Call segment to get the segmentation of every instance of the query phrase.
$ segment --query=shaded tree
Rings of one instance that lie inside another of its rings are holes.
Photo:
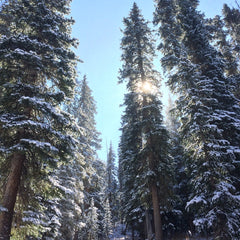
[[[223,19],[226,27],[228,31],[228,37],[230,34],[230,40],[229,40],[232,47],[231,48],[233,55],[235,58],[235,62],[231,61],[235,63],[236,72],[230,76],[232,77],[231,81],[233,82],[234,86],[233,92],[238,99],[240,98],[240,53],[239,55],[240,49],[240,6],[238,2],[239,1],[236,1],[237,7],[232,9],[226,4],[224,4],[223,9],[223,14],[224,18]]]
[[[171,211],[167,215],[168,220],[169,224],[168,234],[180,234],[184,236],[190,228],[189,224],[191,216],[185,207],[190,193],[189,184],[189,173],[187,168],[188,158],[187,154],[185,154],[181,134],[179,130],[181,125],[177,113],[176,104],[173,97],[169,95],[168,103],[166,107],[165,120],[166,126],[169,133],[170,139],[170,144],[171,148],[170,153],[173,160],[173,169],[174,181],[173,196],[174,194],[172,206],[173,204]]]
[[[1,181],[4,185],[1,203],[3,210],[0,215],[0,237],[9,240],[15,203],[18,191],[20,198],[23,194],[31,205],[39,199],[35,196],[40,195],[43,200],[54,192],[48,190],[51,185],[48,180],[48,174],[63,161],[68,161],[70,156],[74,151],[74,141],[68,133],[71,123],[69,115],[61,110],[60,105],[67,97],[71,97],[75,83],[75,65],[77,59],[71,48],[76,46],[76,41],[70,35],[73,20],[65,17],[69,12],[70,1],[25,1],[4,1],[1,6],[1,28],[5,30],[1,32],[0,49],[0,86],[0,149],[1,159],[0,163],[4,173],[1,177]]]
[[[185,149],[191,159],[188,166],[191,173],[191,193],[186,209],[190,209],[194,215],[193,223],[198,231],[203,233],[216,239],[233,239],[239,237],[238,227],[239,219],[239,210],[238,191],[236,187],[236,182],[238,177],[235,171],[237,167],[239,147],[239,130],[238,126],[239,118],[239,108],[238,101],[229,90],[229,80],[224,74],[224,66],[218,52],[209,42],[209,34],[203,19],[203,15],[196,10],[199,1],[173,1],[161,0],[156,2],[155,23],[159,25],[159,33],[161,34],[163,42],[160,46],[162,50],[163,56],[162,60],[164,68],[168,71],[168,83],[173,91],[178,92],[180,96],[177,102],[177,106],[181,119],[181,133],[183,137]],[[171,31],[171,38],[166,33]],[[171,25],[167,20],[170,19]]]

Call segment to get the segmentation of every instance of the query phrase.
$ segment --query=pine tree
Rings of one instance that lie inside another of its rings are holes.
[[[83,240],[88,239],[86,240],[93,239],[101,239],[104,235],[104,215],[105,213],[103,201],[104,197],[103,198],[104,194],[103,190],[105,189],[105,181],[106,167],[103,162],[99,160],[95,160],[93,163],[94,175],[91,176],[91,185],[84,185],[84,205],[83,209],[84,211],[81,217],[81,225],[80,232],[78,235],[79,239]],[[91,221],[92,211],[93,209],[91,205],[92,200],[94,203],[94,211],[97,213]],[[91,233],[93,229],[91,231],[91,224],[94,224],[94,236],[98,238],[93,238],[93,235]]]
[[[103,218],[104,224],[104,231],[105,239],[109,239],[109,237],[113,228],[112,221],[112,217],[111,210],[108,198],[107,198],[104,204],[104,220]]]
[[[84,76],[80,86],[78,105],[73,108],[77,108],[78,113],[77,118],[77,122],[82,131],[82,136],[78,139],[82,146],[80,151],[85,161],[85,167],[86,175],[83,181],[85,189],[84,193],[85,197],[86,206],[89,206],[90,199],[95,196],[96,191],[95,184],[93,177],[97,177],[98,179],[96,166],[98,165],[96,150],[100,148],[100,144],[101,140],[99,137],[100,133],[96,129],[95,114],[96,116],[96,104],[94,99],[92,95],[92,92],[88,85],[87,78],[88,77]]]
[[[0,62],[1,67],[0,74],[0,140],[1,168],[6,170],[1,179],[7,179],[4,189],[1,206],[8,211],[1,212],[0,219],[0,237],[9,240],[15,203],[18,190],[20,196],[23,192],[41,196],[46,195],[46,186],[51,186],[46,181],[48,173],[58,165],[62,160],[68,161],[69,157],[73,152],[74,141],[66,132],[71,127],[70,117],[60,109],[60,105],[67,97],[71,97],[75,82],[75,64],[77,59],[70,47],[76,47],[76,40],[70,37],[71,26],[74,21],[63,16],[69,13],[69,7],[70,1],[62,0],[56,2],[46,1],[18,0],[20,1],[5,1],[1,7],[1,27],[5,31],[1,32],[0,49]],[[31,195],[31,201],[35,200]],[[29,180],[30,184],[26,184]]]
[[[101,146],[100,144],[101,140],[99,137],[100,133],[96,129],[95,114],[96,116],[96,104],[94,99],[92,95],[92,92],[88,85],[87,78],[85,75],[81,83],[79,95],[79,103],[77,107],[78,111],[77,122],[83,133],[79,140],[82,146],[81,149],[81,153],[84,159],[85,163],[85,167],[86,175],[83,180],[84,188],[84,211],[87,212],[90,206],[89,204],[92,198],[93,198],[97,208],[99,209],[101,208],[100,199],[100,195],[102,187],[105,168],[102,163],[98,160],[96,152]]]
[[[154,45],[152,34],[147,22],[143,18],[135,2],[131,11],[129,17],[124,19],[125,28],[121,46],[123,52],[122,57],[123,65],[120,71],[120,81],[127,81],[127,88],[128,92],[125,96],[125,100],[124,104],[126,107],[122,120],[122,133],[119,158],[120,164],[120,176],[123,205],[125,209],[126,222],[133,225],[133,223],[140,225],[136,220],[140,220],[145,210],[146,212],[146,221],[149,209],[153,208],[154,221],[155,227],[155,239],[162,239],[162,226],[160,212],[160,208],[164,211],[167,205],[169,193],[168,189],[170,181],[170,163],[168,155],[168,135],[164,126],[161,112],[162,108],[159,91],[161,76],[153,69]],[[149,236],[150,228],[147,234]]]
[[[135,181],[137,174],[136,168],[137,170],[139,167],[139,162],[137,158],[139,151],[142,147],[141,130],[139,123],[139,104],[137,100],[136,86],[134,72],[136,72],[136,77],[140,73],[132,67],[133,63],[141,60],[136,54],[137,50],[137,46],[132,46],[135,39],[132,35],[137,29],[133,29],[139,27],[139,36],[142,32],[140,26],[133,22],[134,14],[138,16],[139,10],[136,4],[134,4],[134,10],[131,10],[130,17],[123,20],[126,27],[123,33],[124,35],[121,47],[123,51],[122,58],[124,63],[120,72],[120,83],[128,77],[130,81],[127,84],[128,94],[125,94],[124,104],[126,107],[124,111],[124,115],[122,117],[122,126],[121,130],[122,132],[119,147],[119,176],[121,196],[121,202],[122,210],[121,208],[122,217],[128,227],[132,228],[132,232],[136,227],[142,221],[144,210],[141,206],[140,198]],[[132,48],[132,52],[129,51],[130,46]]]
[[[223,18],[217,15],[212,19],[207,19],[207,29],[209,33],[211,43],[216,47],[220,54],[220,56],[224,61],[224,65],[225,73],[229,79],[231,90],[238,99],[239,97],[239,76],[240,78],[239,69],[239,56],[237,44],[238,44],[236,35],[239,23],[236,22],[240,20],[240,14],[238,10],[234,9],[230,10],[230,8],[226,5],[224,5],[223,14],[226,16]],[[228,23],[229,19],[233,19],[229,21],[235,21],[235,27],[233,23]],[[235,17],[231,17],[232,14]]]
[[[81,143],[85,145],[85,148],[83,154],[85,157],[89,158],[89,156],[95,156],[96,154],[96,150],[100,149],[101,148],[100,141],[101,143],[100,134],[96,129],[96,125],[95,116],[97,112],[96,109],[96,104],[94,98],[93,98],[91,89],[89,88],[86,75],[85,75],[81,83],[80,97],[79,101],[79,105],[78,110],[79,108],[78,124],[83,130],[84,128],[84,133],[81,140]]]
[[[92,197],[91,201],[90,208],[89,208],[87,216],[88,216],[87,221],[87,226],[88,231],[87,240],[97,240],[98,238],[98,216],[97,209],[94,205],[94,201]]]
[[[74,117],[75,123],[75,129],[74,136],[78,141],[77,146],[77,150],[73,158],[69,164],[61,166],[59,170],[57,171],[56,176],[59,185],[63,192],[60,202],[60,211],[62,216],[60,222],[61,226],[58,232],[58,238],[71,239],[77,239],[79,234],[82,230],[81,228],[85,226],[84,209],[84,198],[85,190],[84,181],[88,183],[88,175],[90,175],[89,168],[85,166],[87,160],[83,155],[83,150],[85,146],[81,141],[85,133],[84,128],[80,124],[80,120],[82,116],[81,101],[80,103],[81,93],[81,82],[77,81],[77,85],[75,88],[75,92],[74,97],[70,104],[65,105],[66,111]]]
[[[189,192],[189,179],[187,169],[187,157],[184,153],[184,148],[182,143],[181,136],[179,131],[180,127],[179,116],[177,116],[176,105],[173,101],[173,97],[169,96],[168,104],[166,107],[165,121],[168,132],[169,132],[171,149],[171,157],[173,158],[174,180],[174,187],[173,191],[174,195],[173,202],[173,207],[171,211],[167,215],[169,222],[169,228],[168,232],[172,234],[182,234],[187,232],[191,228],[188,224],[191,217],[185,208],[186,204],[188,200]]]
[[[236,72],[235,70],[234,74],[235,73],[231,80],[232,80],[234,84],[234,88],[233,90],[235,95],[239,100],[240,96],[240,46],[240,5],[236,0],[236,3],[238,7],[236,8],[232,8],[232,9],[226,4],[225,3],[223,9],[224,21],[225,25],[228,30],[228,36],[230,35],[230,41],[232,48],[231,48],[234,58],[235,56],[235,61],[231,61],[235,63]]]
[[[231,36],[232,43],[234,47],[233,51],[234,49],[235,54],[239,56],[239,50],[240,42],[239,38],[240,22],[240,5],[237,0],[236,2],[237,6],[238,7],[230,9],[230,7],[226,4],[225,3],[223,9],[224,21],[228,29],[229,29],[229,33]]]
[[[75,94],[73,102],[69,105],[66,106],[67,111],[72,114],[76,122],[77,130],[74,137],[78,140],[77,149],[78,154],[76,154],[72,162],[68,166],[64,166],[65,171],[60,171],[59,177],[64,187],[70,190],[70,195],[68,192],[66,199],[61,200],[61,210],[63,214],[61,231],[62,233],[62,238],[70,239],[79,237],[84,239],[87,238],[87,218],[86,214],[89,210],[91,199],[93,198],[99,211],[103,212],[100,202],[101,189],[103,188],[103,174],[105,174],[105,167],[97,159],[96,151],[100,146],[99,134],[96,130],[95,121],[96,108],[94,99],[91,93],[91,90],[88,86],[86,75],[84,75],[82,81],[80,81],[75,89]],[[69,188],[72,183],[74,185],[69,189]],[[75,229],[75,234],[73,230],[73,229]]]
[[[136,169],[138,169],[138,162],[136,157],[141,146],[141,134],[139,125],[137,124],[138,118],[138,113],[135,99],[137,95],[133,92],[125,96],[125,102],[129,104],[126,105],[125,113],[122,118],[122,124],[120,141],[119,146],[119,162],[118,173],[120,188],[120,198],[121,200],[120,205],[121,219],[126,223],[127,227],[132,229],[132,233],[137,227],[137,223],[139,226],[143,219],[143,213],[144,211],[141,206],[140,197],[137,191],[135,184],[135,180],[137,176]],[[143,229],[143,226],[140,226],[138,230]]]
[[[56,176],[55,185],[57,181],[57,187],[62,190],[62,194],[59,199],[55,199],[58,203],[59,211],[61,214],[59,220],[60,226],[58,230],[57,235],[54,239],[72,239],[76,238],[81,230],[81,226],[85,224],[83,218],[84,191],[84,187],[83,185],[82,178],[84,175],[81,156],[80,158],[75,157],[72,161],[66,165],[61,166],[59,170],[56,172]]]
[[[238,165],[239,159],[239,108],[238,101],[229,90],[229,80],[224,74],[224,67],[217,51],[209,42],[209,33],[204,22],[203,15],[196,10],[199,1],[175,1],[159,0],[157,4],[155,15],[155,23],[160,25],[159,31],[163,40],[162,49],[164,56],[162,60],[165,68],[169,74],[169,84],[172,90],[179,93],[178,104],[178,110],[181,116],[181,131],[184,141],[185,150],[191,157],[191,161],[189,167],[191,174],[191,195],[186,207],[194,213],[193,222],[197,230],[216,239],[234,239],[239,238],[239,193],[237,187],[237,182],[238,176],[235,171]],[[165,33],[172,32],[171,38]],[[169,26],[168,19],[170,19],[171,23]]]
[[[106,175],[106,191],[105,189],[106,198],[108,199],[111,211],[111,214],[113,218],[113,220],[115,223],[118,219],[118,211],[117,207],[118,201],[118,191],[117,174],[117,170],[115,164],[115,154],[113,150],[112,143],[110,143],[110,146],[108,152],[107,158]]]

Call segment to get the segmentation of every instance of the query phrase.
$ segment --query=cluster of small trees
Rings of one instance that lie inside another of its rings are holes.
[[[156,52],[154,48],[153,33],[144,19],[135,2],[128,18],[124,19],[125,27],[121,44],[123,65],[120,71],[120,82],[125,81],[128,92],[125,96],[124,103],[125,109],[122,119],[122,133],[119,148],[119,177],[121,194],[122,218],[133,233],[137,232],[141,238],[151,239],[154,231],[156,240],[170,237],[176,234],[189,230],[193,233],[213,239],[239,239],[240,215],[240,184],[239,168],[240,152],[240,127],[239,82],[240,78],[239,45],[240,14],[239,7],[231,9],[225,4],[223,10],[223,19],[219,15],[213,19],[207,19],[197,10],[198,0],[155,0],[156,9],[153,22],[157,29],[159,41],[158,49],[161,54],[161,64],[166,75],[167,83],[171,90],[176,96],[176,101],[166,119],[167,131],[163,123],[163,118],[161,114],[162,106],[158,93],[161,78],[153,68],[153,58]]]

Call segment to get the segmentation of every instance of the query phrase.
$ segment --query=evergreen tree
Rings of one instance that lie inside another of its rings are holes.
[[[230,43],[232,47],[231,49],[235,58],[235,62],[233,61],[235,63],[236,69],[234,76],[232,76],[232,80],[234,84],[234,91],[235,95],[239,100],[240,98],[240,48],[240,6],[238,2],[236,0],[236,3],[238,7],[236,8],[232,8],[232,9],[226,4],[224,4],[223,11],[225,27],[226,26],[228,30],[228,37],[230,34]]]
[[[86,175],[83,180],[84,188],[84,206],[83,208],[85,212],[88,212],[89,204],[93,197],[96,207],[103,212],[103,210],[100,202],[100,198],[101,190],[103,186],[103,180],[105,172],[105,167],[97,158],[96,150],[101,147],[100,144],[101,140],[99,137],[100,133],[96,129],[95,114],[96,116],[96,104],[94,98],[93,98],[91,89],[89,88],[86,76],[84,76],[80,87],[78,111],[77,121],[80,128],[82,129],[83,133],[79,140],[82,146],[81,153],[85,161],[85,167]]]
[[[137,123],[138,119],[138,114],[137,110],[136,101],[132,100],[136,98],[136,94],[133,92],[125,96],[125,102],[129,102],[122,117],[122,124],[120,141],[119,146],[119,162],[118,173],[120,188],[120,200],[121,198],[120,207],[121,217],[122,221],[126,223],[126,227],[132,229],[132,233],[136,229],[139,224],[138,229],[140,232],[143,227],[140,223],[142,222],[143,218],[143,214],[144,210],[142,209],[140,201],[140,197],[137,191],[135,184],[135,180],[137,176],[136,169],[138,169],[138,162],[136,157],[139,149],[141,148],[141,137],[140,128]]]
[[[82,179],[85,172],[82,165],[84,162],[80,155],[77,159],[76,155],[73,160],[69,164],[61,166],[61,168],[56,172],[57,176],[56,175],[55,185],[57,181],[57,187],[61,189],[62,193],[60,199],[55,199],[58,203],[59,212],[61,213],[59,220],[60,226],[58,230],[57,235],[54,239],[77,239],[78,236],[81,230],[81,226],[84,226],[83,210],[84,198],[84,188]]]
[[[56,176],[58,183],[64,194],[62,196],[60,202],[60,209],[62,216],[60,222],[61,222],[61,226],[58,232],[58,238],[71,239],[77,239],[83,229],[80,229],[86,224],[84,216],[84,200],[85,194],[84,189],[88,186],[84,186],[84,181],[89,184],[88,179],[91,172],[89,172],[89,167],[86,167],[86,163],[87,159],[83,155],[83,150],[85,146],[81,141],[82,140],[86,130],[81,126],[80,120],[82,116],[81,101],[80,103],[81,95],[81,89],[82,83],[77,81],[77,85],[75,89],[74,97],[71,103],[67,105],[65,105],[66,111],[72,115],[75,121],[75,125],[76,127],[74,135],[78,141],[77,146],[77,150],[72,160],[69,164],[61,166],[61,167],[57,172]]]
[[[101,239],[103,237],[104,233],[104,217],[105,213],[104,206],[103,201],[104,203],[104,190],[106,187],[106,182],[105,178],[106,174],[106,165],[100,160],[95,160],[93,164],[93,167],[95,171],[95,173],[92,178],[93,190],[94,190],[91,194],[91,196],[93,196],[98,213],[98,227],[99,225],[98,232],[98,237]]]
[[[19,197],[23,196],[31,200],[25,203],[32,205],[39,200],[38,195],[45,199],[54,192],[49,190],[52,185],[47,181],[49,172],[56,168],[63,160],[68,161],[70,155],[74,152],[73,148],[74,142],[67,132],[71,125],[70,116],[60,109],[60,105],[67,97],[71,97],[75,83],[75,64],[77,59],[71,48],[76,46],[76,40],[70,37],[71,26],[74,20],[65,17],[69,12],[70,1],[62,0],[56,2],[46,1],[18,0],[20,1],[4,1],[1,6],[1,27],[2,31],[0,37],[0,86],[0,154],[2,174],[1,181],[5,181],[1,204],[3,210],[0,215],[0,238],[9,240],[15,203],[18,191]]]
[[[226,4],[224,4],[223,10],[224,20],[225,24],[226,22],[226,27],[227,27],[231,36],[232,43],[234,47],[234,52],[238,57],[239,60],[240,41],[239,38],[240,32],[239,34],[240,28],[240,4],[236,0],[237,7],[232,9]]]
[[[96,109],[96,104],[94,99],[92,95],[92,92],[88,85],[87,79],[85,74],[82,81],[81,86],[79,104],[78,108],[79,114],[77,121],[78,121],[78,125],[83,129],[84,129],[84,133],[82,137],[82,139],[80,139],[81,143],[84,145],[85,149],[83,149],[83,154],[86,158],[90,158],[96,156],[96,150],[100,149],[101,148],[100,141],[101,143],[100,134],[96,129],[96,125],[95,116],[97,112]]]
[[[189,179],[187,169],[187,157],[184,153],[184,149],[182,143],[180,132],[179,133],[180,125],[179,118],[176,113],[176,105],[173,101],[173,97],[169,96],[168,104],[166,107],[165,121],[168,132],[169,132],[171,149],[171,157],[173,158],[174,180],[174,189],[173,209],[166,215],[169,220],[169,231],[168,229],[169,234],[181,234],[185,233],[190,229],[189,224],[190,217],[188,212],[186,211],[185,207],[188,200],[189,192]]]
[[[91,199],[93,196],[96,203],[99,191],[96,187],[99,177],[97,173],[99,164],[97,157],[96,150],[100,148],[100,141],[101,141],[99,137],[100,133],[96,129],[95,114],[96,116],[96,104],[94,99],[92,95],[92,92],[88,85],[86,76],[84,76],[80,86],[79,99],[77,109],[78,112],[77,119],[78,126],[82,129],[82,134],[78,141],[82,144],[81,153],[85,161],[85,167],[86,175],[83,180],[85,191],[84,190],[85,200],[85,205],[84,209],[86,209],[89,205]]]
[[[112,143],[110,143],[110,146],[108,152],[107,158],[106,175],[106,189],[105,191],[106,195],[106,199],[108,199],[111,211],[111,214],[113,218],[113,219],[115,223],[118,219],[118,205],[117,207],[118,201],[118,191],[117,174],[117,170],[115,164],[115,154],[113,150]]]
[[[138,27],[139,36],[141,36],[143,28],[140,24],[136,24],[136,19],[134,23],[132,18],[138,18],[139,10],[135,3],[129,18],[124,18],[124,23],[126,27],[123,32],[124,36],[122,39],[122,43],[121,47],[123,51],[122,57],[123,63],[124,63],[120,72],[120,83],[124,81],[127,76],[130,80],[127,84],[128,94],[125,94],[124,104],[126,107],[124,111],[124,115],[122,117],[122,126],[121,130],[122,132],[119,147],[119,176],[121,196],[121,211],[122,217],[128,227],[132,228],[133,232],[143,219],[144,209],[141,207],[140,196],[137,190],[137,186],[135,180],[138,175],[136,169],[139,169],[140,164],[136,157],[142,147],[141,130],[139,123],[140,114],[139,113],[139,102],[137,101],[136,84],[135,79],[139,74],[139,72],[133,68],[133,63],[141,60],[137,55],[137,46],[133,44],[135,39],[133,35]],[[143,229],[141,225],[138,230]],[[132,52],[128,51],[132,47]],[[136,76],[133,76],[135,72]],[[147,29],[148,33],[149,29]]]
[[[231,90],[238,99],[239,97],[239,80],[240,76],[239,71],[239,66],[240,62],[239,61],[238,44],[239,46],[237,34],[238,30],[238,26],[240,22],[240,14],[239,10],[235,9],[231,9],[226,5],[224,5],[223,13],[225,17],[223,18],[220,16],[216,16],[212,19],[207,19],[207,29],[210,34],[209,34],[211,42],[218,50],[220,54],[220,57],[224,59],[224,65],[225,73],[228,77],[230,84]],[[235,25],[233,22],[230,21],[235,21]]]
[[[110,235],[113,228],[112,221],[112,217],[111,210],[108,198],[107,198],[104,204],[104,220],[103,218],[104,224],[104,233],[105,239],[109,239],[109,235]]]
[[[204,233],[217,239],[239,239],[239,192],[237,186],[238,176],[235,171],[238,165],[239,159],[239,108],[238,101],[229,90],[229,80],[224,74],[224,67],[217,51],[209,42],[209,33],[204,22],[203,15],[196,10],[199,1],[191,1],[187,0],[181,1],[177,1],[158,0],[155,15],[155,23],[160,25],[159,30],[163,40],[161,46],[164,57],[162,58],[163,65],[169,74],[169,78],[168,82],[172,90],[178,92],[180,96],[178,99],[178,110],[181,116],[181,133],[184,140],[185,149],[191,157],[191,161],[189,165],[189,169],[191,173],[191,194],[186,208],[192,210],[194,216],[193,223],[198,231]],[[171,32],[171,38],[166,33]],[[170,19],[171,24],[167,21]]]
[[[88,231],[87,240],[97,240],[98,238],[98,220],[98,216],[97,209],[94,205],[94,201],[92,197],[90,207],[88,210],[87,217],[87,227]]]
[[[87,238],[87,213],[90,206],[91,199],[93,198],[98,211],[102,212],[100,200],[101,190],[103,187],[103,176],[105,173],[105,167],[97,160],[96,149],[100,147],[99,133],[96,131],[95,122],[96,106],[87,82],[86,76],[84,76],[81,82],[79,82],[75,90],[74,100],[71,104],[66,106],[67,111],[74,117],[78,131],[75,132],[75,138],[78,140],[77,149],[78,154],[76,154],[72,162],[68,166],[64,166],[64,171],[60,171],[59,177],[64,187],[70,190],[70,194],[68,193],[66,199],[61,200],[61,210],[64,215],[61,222],[62,226],[60,230],[63,238],[70,239],[79,237],[83,239]]]
[[[160,209],[165,212],[168,201],[170,181],[170,164],[168,154],[168,135],[166,130],[162,123],[163,121],[161,111],[162,105],[159,99],[160,76],[153,68],[154,46],[154,42],[151,31],[147,23],[142,16],[139,9],[135,2],[128,18],[124,18],[125,29],[123,35],[121,47],[123,52],[122,57],[123,65],[120,71],[120,82],[127,81],[127,88],[128,92],[125,96],[124,104],[126,109],[122,118],[122,134],[119,148],[120,152],[119,158],[120,180],[122,195],[122,203],[125,209],[123,213],[127,223],[132,227],[136,224],[141,227],[140,221],[144,213],[147,220],[149,211],[153,207],[153,211],[155,228],[155,239],[162,239],[162,224],[161,222]],[[150,224],[146,221],[148,227],[147,231],[147,237],[150,237]]]

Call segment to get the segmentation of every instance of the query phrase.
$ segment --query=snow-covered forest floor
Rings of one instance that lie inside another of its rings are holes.
[[[130,232],[126,232],[124,235],[125,225],[121,224],[116,224],[116,226],[113,230],[109,237],[110,240],[131,240],[131,234]],[[167,240],[206,240],[206,238],[196,237],[181,237],[179,238],[172,238]],[[136,236],[136,240],[140,240],[137,238]]]
[[[116,224],[116,226],[113,230],[113,231],[110,235],[110,240],[130,240],[131,238],[129,231],[128,233],[127,231],[125,235],[123,235],[123,234],[125,227],[123,224]]]

